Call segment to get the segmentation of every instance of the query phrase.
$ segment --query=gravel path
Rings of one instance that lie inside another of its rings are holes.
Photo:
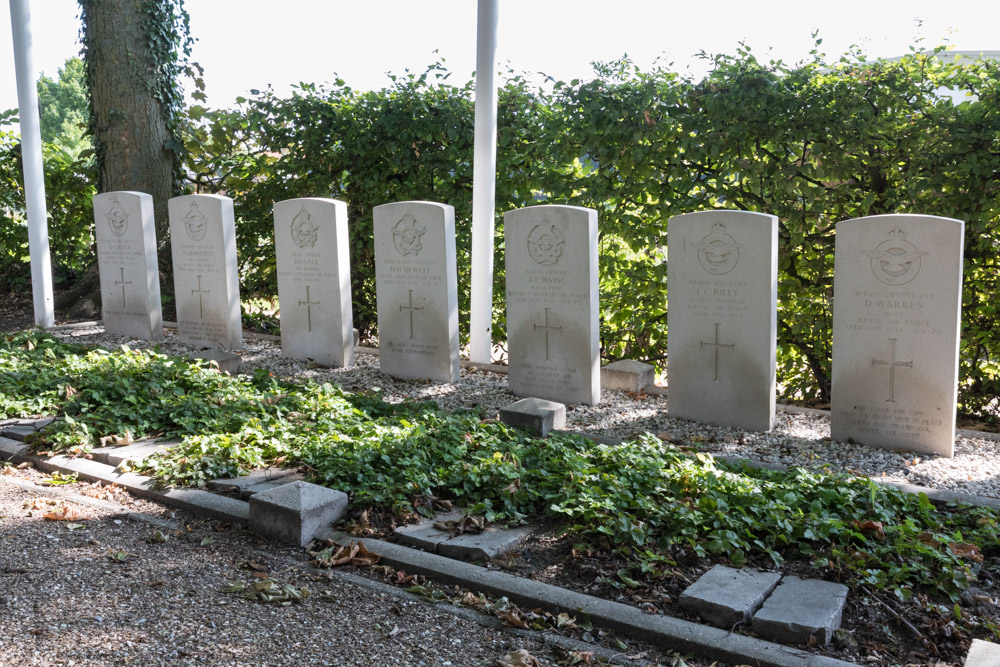
[[[706,452],[782,464],[843,471],[900,482],[1000,498],[1000,441],[995,434],[959,433],[953,459],[918,454],[902,450],[890,451],[830,440],[829,416],[808,410],[806,414],[778,413],[774,430],[766,433],[711,426],[667,417],[667,402],[664,396],[646,395],[639,396],[604,390],[599,406],[567,406],[567,429],[629,438],[647,431]],[[267,339],[247,338],[243,355],[243,368],[265,368],[279,376],[308,378],[340,384],[347,390],[381,388],[387,400],[400,401],[406,398],[433,400],[447,408],[478,406],[494,417],[501,407],[519,399],[507,390],[506,374],[463,368],[461,381],[456,385],[402,381],[382,375],[378,370],[378,357],[370,354],[356,354],[356,366],[344,369],[319,368],[280,356],[280,344]],[[100,326],[62,330],[54,333],[65,339],[112,348],[128,343],[133,348],[148,347],[148,343],[105,334]],[[166,354],[189,355],[194,349],[177,342],[173,331],[168,329],[159,349]]]
[[[99,508],[82,503],[79,494],[95,488],[82,483],[56,489],[37,486],[46,476],[34,470],[0,467],[0,665],[436,665],[472,666],[495,665],[500,657],[523,648],[546,665],[557,665],[556,650],[543,642],[487,627],[355,575],[316,570],[303,560],[303,550],[272,544],[240,529],[203,520],[119,493]],[[288,607],[249,601],[223,589],[236,582],[252,583],[265,576],[319,593],[329,591]],[[42,515],[68,507],[78,515],[71,521],[46,520]],[[130,513],[142,511],[151,519],[128,518]]]

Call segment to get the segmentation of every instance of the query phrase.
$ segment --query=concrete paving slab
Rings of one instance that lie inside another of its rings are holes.
[[[163,452],[180,443],[176,441],[162,441],[146,440],[123,446],[113,447],[105,447],[91,451],[94,460],[116,467],[124,461],[129,461],[135,464],[152,455]]]
[[[479,562],[485,562],[502,554],[517,548],[533,532],[531,528],[526,526],[511,529],[488,527],[481,534],[465,533],[446,540],[438,546],[438,553],[449,558]]]
[[[820,644],[829,644],[835,630],[840,627],[842,614],[849,589],[844,585],[813,579],[804,579],[794,576],[786,576],[753,617],[751,622],[753,631],[762,637],[770,640],[787,644],[806,644],[813,635]]]
[[[544,437],[551,430],[564,428],[566,423],[566,409],[564,404],[537,398],[525,398],[500,409],[499,418],[502,423],[521,429],[538,436]]]
[[[964,667],[1000,667],[1000,645],[990,642],[977,639],[973,639],[971,646],[964,663]]]
[[[4,437],[0,437],[0,459],[14,461],[24,454],[28,452],[30,448],[21,441]]]
[[[392,534],[398,541],[404,544],[436,554],[439,546],[451,538],[451,532],[433,526],[436,522],[459,521],[464,514],[459,510],[439,514],[432,518],[422,518],[418,523],[397,527]]]
[[[9,426],[3,429],[1,435],[7,438],[17,440],[23,442],[27,436],[31,435],[37,432],[33,425],[17,424],[19,425]]]
[[[247,475],[234,478],[221,478],[207,482],[207,487],[212,490],[241,494],[243,489],[259,484],[287,478],[297,475],[295,469],[271,467],[252,471]],[[303,476],[299,476],[287,481],[296,481]]]
[[[260,482],[256,484],[242,488],[239,494],[240,498],[246,500],[259,493],[268,491],[296,481],[303,481],[305,476],[297,474],[275,480]]]
[[[737,569],[721,565],[716,565],[685,590],[679,598],[679,605],[696,613],[704,620],[718,627],[731,630],[736,624],[748,621],[761,606],[766,598],[775,588],[781,579],[781,574],[750,569]]]
[[[626,359],[611,363],[601,369],[601,385],[603,389],[633,392],[638,392],[649,386],[653,385],[655,381],[655,369],[652,365],[633,360]]]
[[[271,539],[300,546],[307,546],[319,530],[339,520],[346,513],[348,498],[345,493],[302,481],[297,481],[251,496],[249,503],[249,527],[251,531]]]

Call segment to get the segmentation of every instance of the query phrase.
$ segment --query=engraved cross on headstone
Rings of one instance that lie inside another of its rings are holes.
[[[192,289],[191,292],[192,294],[199,293],[199,319],[203,319],[203,293],[210,293],[210,290],[203,290],[201,284],[201,275],[197,275],[198,285],[198,290]]]
[[[299,300],[298,303],[299,307],[305,305],[307,308],[307,321],[308,327],[307,331],[311,332],[312,328],[311,321],[311,305],[320,305],[320,301],[313,302],[311,301],[310,292],[310,286],[306,285],[306,301]]]
[[[719,359],[719,348],[735,348],[735,344],[723,344],[719,342],[719,328],[722,323],[714,323],[714,342],[699,341],[699,349],[702,349],[707,346],[714,348],[714,374],[713,381],[718,381]]]
[[[895,402],[894,395],[895,367],[900,367],[913,368],[913,361],[906,362],[896,361],[896,338],[889,338],[889,360],[872,359],[872,365],[885,365],[889,367],[889,397],[886,402]]]
[[[115,285],[122,285],[122,308],[124,309],[126,306],[126,299],[125,286],[132,284],[131,281],[124,281],[124,267],[120,267],[121,277],[121,281],[115,281]]]
[[[408,290],[409,296],[409,306],[398,305],[401,313],[404,310],[409,311],[409,322],[410,328],[409,339],[413,339],[414,335],[413,322],[413,310],[423,310],[424,306],[418,307],[413,306],[413,296],[412,298],[413,289]]]
[[[533,331],[537,331],[539,329],[545,329],[545,360],[548,361],[550,357],[549,354],[549,330],[562,330],[561,326],[557,327],[549,325],[549,308],[544,308],[545,316],[545,324],[541,325],[533,324]]]

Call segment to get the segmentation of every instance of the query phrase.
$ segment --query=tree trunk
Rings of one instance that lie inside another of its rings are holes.
[[[150,38],[144,25],[146,0],[80,0],[85,33],[85,51],[91,98],[92,125],[98,168],[98,192],[130,190],[148,193],[153,197],[160,273],[172,276],[169,247],[167,202],[175,193],[176,154],[167,147],[172,137],[168,122],[170,109],[154,96],[153,77],[158,68],[149,47]],[[169,279],[161,286],[166,293],[173,292]]]

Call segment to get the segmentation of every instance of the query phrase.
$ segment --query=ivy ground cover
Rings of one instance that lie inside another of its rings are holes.
[[[146,471],[167,485],[199,486],[214,478],[239,475],[267,465],[301,467],[313,482],[349,493],[353,510],[374,509],[402,515],[430,511],[434,500],[448,500],[492,522],[518,523],[542,519],[558,522],[582,547],[612,553],[629,564],[629,577],[656,577],[673,565],[678,553],[689,553],[738,566],[747,561],[778,566],[787,560],[806,561],[829,579],[886,590],[907,601],[915,592],[945,601],[958,599],[997,555],[1000,524],[995,512],[967,506],[936,507],[924,496],[905,494],[865,479],[799,470],[780,472],[735,467],[649,436],[611,446],[565,434],[537,440],[472,411],[446,412],[429,403],[389,404],[377,394],[349,394],[330,384],[282,381],[262,372],[252,377],[222,375],[207,364],[124,348],[113,352],[66,344],[40,332],[23,332],[0,337],[0,418],[51,415],[61,416],[32,443],[38,449],[83,453],[109,436],[141,438],[154,435],[180,438],[182,444],[152,461]]]

